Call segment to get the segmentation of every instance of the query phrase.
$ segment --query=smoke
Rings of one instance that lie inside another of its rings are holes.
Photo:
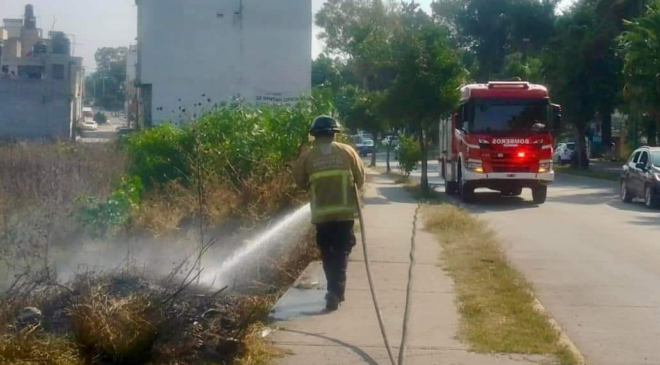
[[[85,273],[114,273],[123,271],[147,277],[157,281],[171,275],[176,269],[180,267],[179,280],[190,270],[199,252],[199,233],[192,229],[185,232],[165,237],[154,238],[148,237],[132,237],[110,240],[78,239],[62,247],[53,247],[49,255],[50,270],[57,275],[58,281],[65,283],[70,281],[77,275]],[[242,231],[235,227],[225,227],[221,230],[204,234],[212,237],[217,243],[202,256],[200,284],[211,289],[218,289],[228,285],[232,288],[235,283],[246,281],[240,275],[257,270],[262,260],[278,260],[276,256],[286,254],[287,248],[302,241],[309,228],[310,209],[308,204],[256,232],[252,231]],[[24,268],[14,270],[0,267],[0,293],[14,280],[12,278]],[[39,269],[33,265],[32,270]]]

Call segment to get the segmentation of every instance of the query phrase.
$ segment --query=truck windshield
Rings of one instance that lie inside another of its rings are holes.
[[[542,100],[523,101],[519,100],[513,101],[507,100],[478,100],[474,104],[470,127],[470,132],[492,134],[545,133],[549,133],[548,120],[548,100]]]
[[[652,164],[657,167],[660,167],[660,152],[652,152],[651,155],[652,160]]]

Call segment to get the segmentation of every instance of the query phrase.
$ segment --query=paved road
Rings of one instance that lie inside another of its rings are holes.
[[[617,365],[660,364],[660,212],[647,210],[642,204],[623,204],[618,198],[616,183],[573,176],[560,175],[550,190],[547,203],[541,206],[532,205],[530,192],[526,191],[521,198],[501,198],[499,194],[487,193],[479,194],[480,202],[468,207],[490,223],[505,244],[509,259],[532,283],[539,298],[583,353],[590,364]]]
[[[550,189],[547,203],[538,207],[531,202],[531,192],[527,189],[521,198],[503,198],[497,193],[478,190],[478,202],[466,207],[489,222],[504,243],[509,259],[532,283],[540,300],[565,330],[585,356],[589,364],[604,365],[660,365],[660,211],[649,211],[641,203],[625,204],[618,199],[617,183],[568,175],[560,175]]]
[[[83,131],[81,136],[80,141],[84,143],[97,143],[110,142],[114,137],[116,133],[116,129],[126,125],[126,120],[122,118],[116,117],[108,117],[108,123],[104,124],[100,124],[97,131]]]

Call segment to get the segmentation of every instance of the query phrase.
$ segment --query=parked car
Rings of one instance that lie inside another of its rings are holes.
[[[116,130],[118,136],[125,136],[135,132],[135,129],[128,127],[117,127]]]
[[[392,147],[394,147],[398,146],[400,139],[398,136],[394,135],[388,135],[390,136],[385,136],[382,141],[383,145],[391,144]]]
[[[660,147],[648,147],[644,146],[634,151],[623,168],[620,184],[620,195],[623,202],[629,203],[635,198],[643,198],[646,206],[655,209],[660,208]]]
[[[84,119],[82,123],[81,128],[84,131],[94,131],[98,130],[98,124],[92,120],[90,119]]]
[[[573,151],[575,151],[575,143],[570,142],[568,143],[559,143],[556,148],[553,154],[553,162],[558,165],[562,165],[570,163]]]
[[[373,153],[375,148],[375,143],[373,139],[365,138],[360,136],[356,136],[354,140],[354,145],[360,156],[367,156],[369,153]]]
[[[374,153],[375,149],[375,143],[373,139],[363,138],[362,143],[362,147],[360,150],[362,156],[366,156],[371,153]]]

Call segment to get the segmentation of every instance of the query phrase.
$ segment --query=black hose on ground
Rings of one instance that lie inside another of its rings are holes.
[[[370,289],[377,317],[384,342],[391,364],[392,365],[397,365],[390,345],[377,297],[371,272],[367,246],[365,224],[359,198],[359,191],[356,184],[354,185],[357,202],[359,222],[360,222],[360,229],[362,241],[363,252],[365,261],[365,266]]]
[[[413,220],[413,226],[411,239],[410,262],[406,295],[406,301],[402,329],[402,336],[398,359],[398,365],[405,365],[407,352],[408,330],[408,325],[411,308],[411,301],[413,285],[413,271],[415,263],[416,237],[417,224],[418,216],[421,204],[416,208]],[[374,283],[372,277],[368,252],[366,236],[366,229],[359,198],[357,198],[358,215],[359,219],[363,250],[368,281],[375,309],[381,332],[391,365],[397,365],[391,348],[378,301]],[[359,191],[355,184],[355,191],[356,197],[359,197]]]

